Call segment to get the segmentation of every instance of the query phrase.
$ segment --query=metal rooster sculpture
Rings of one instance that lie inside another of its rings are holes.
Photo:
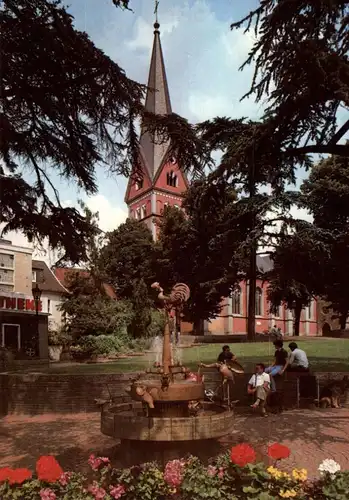
[[[158,291],[158,298],[161,303],[161,308],[165,310],[166,317],[166,321],[164,333],[162,362],[163,370],[163,385],[168,386],[171,376],[171,348],[169,324],[169,317],[170,313],[173,308],[178,316],[185,303],[190,297],[190,289],[186,284],[182,283],[175,284],[172,289],[170,295],[165,295],[163,289],[157,281],[150,286]]]
[[[174,285],[169,296],[164,295],[164,290],[157,281],[150,286],[159,291],[158,298],[161,302],[164,309],[168,312],[170,312],[172,308],[177,310],[182,308],[184,304],[190,297],[190,290],[188,286],[183,283],[179,283]]]

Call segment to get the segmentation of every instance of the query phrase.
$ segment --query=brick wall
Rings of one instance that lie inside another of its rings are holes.
[[[35,415],[54,412],[59,413],[94,412],[99,410],[95,403],[94,399],[109,399],[109,389],[112,396],[116,401],[127,401],[125,390],[136,374],[82,375],[50,375],[34,373],[30,374],[0,374],[0,415],[17,414]],[[251,374],[236,375],[236,382],[232,389],[232,399],[240,399],[240,404],[244,405],[248,403],[246,392],[247,384]],[[288,405],[293,405],[296,400],[296,374],[289,374],[284,383],[284,391]],[[214,370],[204,370],[206,388],[215,389],[220,382],[219,374]],[[327,384],[328,380],[342,379],[345,373],[323,373],[318,375],[321,385]]]
[[[35,415],[54,412],[59,413],[91,412],[98,411],[94,399],[109,399],[108,387],[113,398],[122,400],[126,398],[125,389],[135,374],[93,375],[61,375],[33,374],[0,374],[0,415],[15,414],[22,414]]]

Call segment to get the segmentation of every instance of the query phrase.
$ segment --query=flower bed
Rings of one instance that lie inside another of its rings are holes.
[[[29,469],[0,468],[0,499],[5,500],[54,500],[58,499],[75,500],[211,500],[227,500],[250,499],[269,500],[286,498],[324,500],[328,499],[347,500],[349,496],[349,473],[340,471],[340,465],[330,459],[325,460],[319,465],[320,479],[312,482],[308,480],[306,469],[294,469],[290,474],[282,470],[277,463],[290,455],[290,449],[280,444],[276,443],[268,447],[269,466],[256,462],[256,452],[249,444],[240,444],[232,448],[230,453],[219,457],[206,467],[195,457],[168,462],[163,470],[155,463],[149,463],[122,470],[113,469],[108,458],[91,456],[89,462],[91,473],[86,476],[73,472],[64,472],[54,457],[45,455],[37,460],[35,476]]]

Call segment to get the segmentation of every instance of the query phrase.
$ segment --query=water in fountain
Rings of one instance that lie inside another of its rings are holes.
[[[163,344],[163,340],[161,336],[157,335],[152,341],[150,349],[153,354],[155,354],[154,358],[154,362],[157,366],[161,364],[162,356]]]
[[[172,344],[172,349],[173,355],[174,365],[181,366],[182,366],[183,353],[183,349],[178,345],[180,344],[174,344],[173,346]]]

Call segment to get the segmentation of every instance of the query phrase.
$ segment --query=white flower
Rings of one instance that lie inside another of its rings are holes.
[[[321,475],[325,475],[327,473],[333,476],[338,472],[342,469],[341,468],[339,464],[333,460],[331,459],[326,459],[319,465],[318,469]]]

